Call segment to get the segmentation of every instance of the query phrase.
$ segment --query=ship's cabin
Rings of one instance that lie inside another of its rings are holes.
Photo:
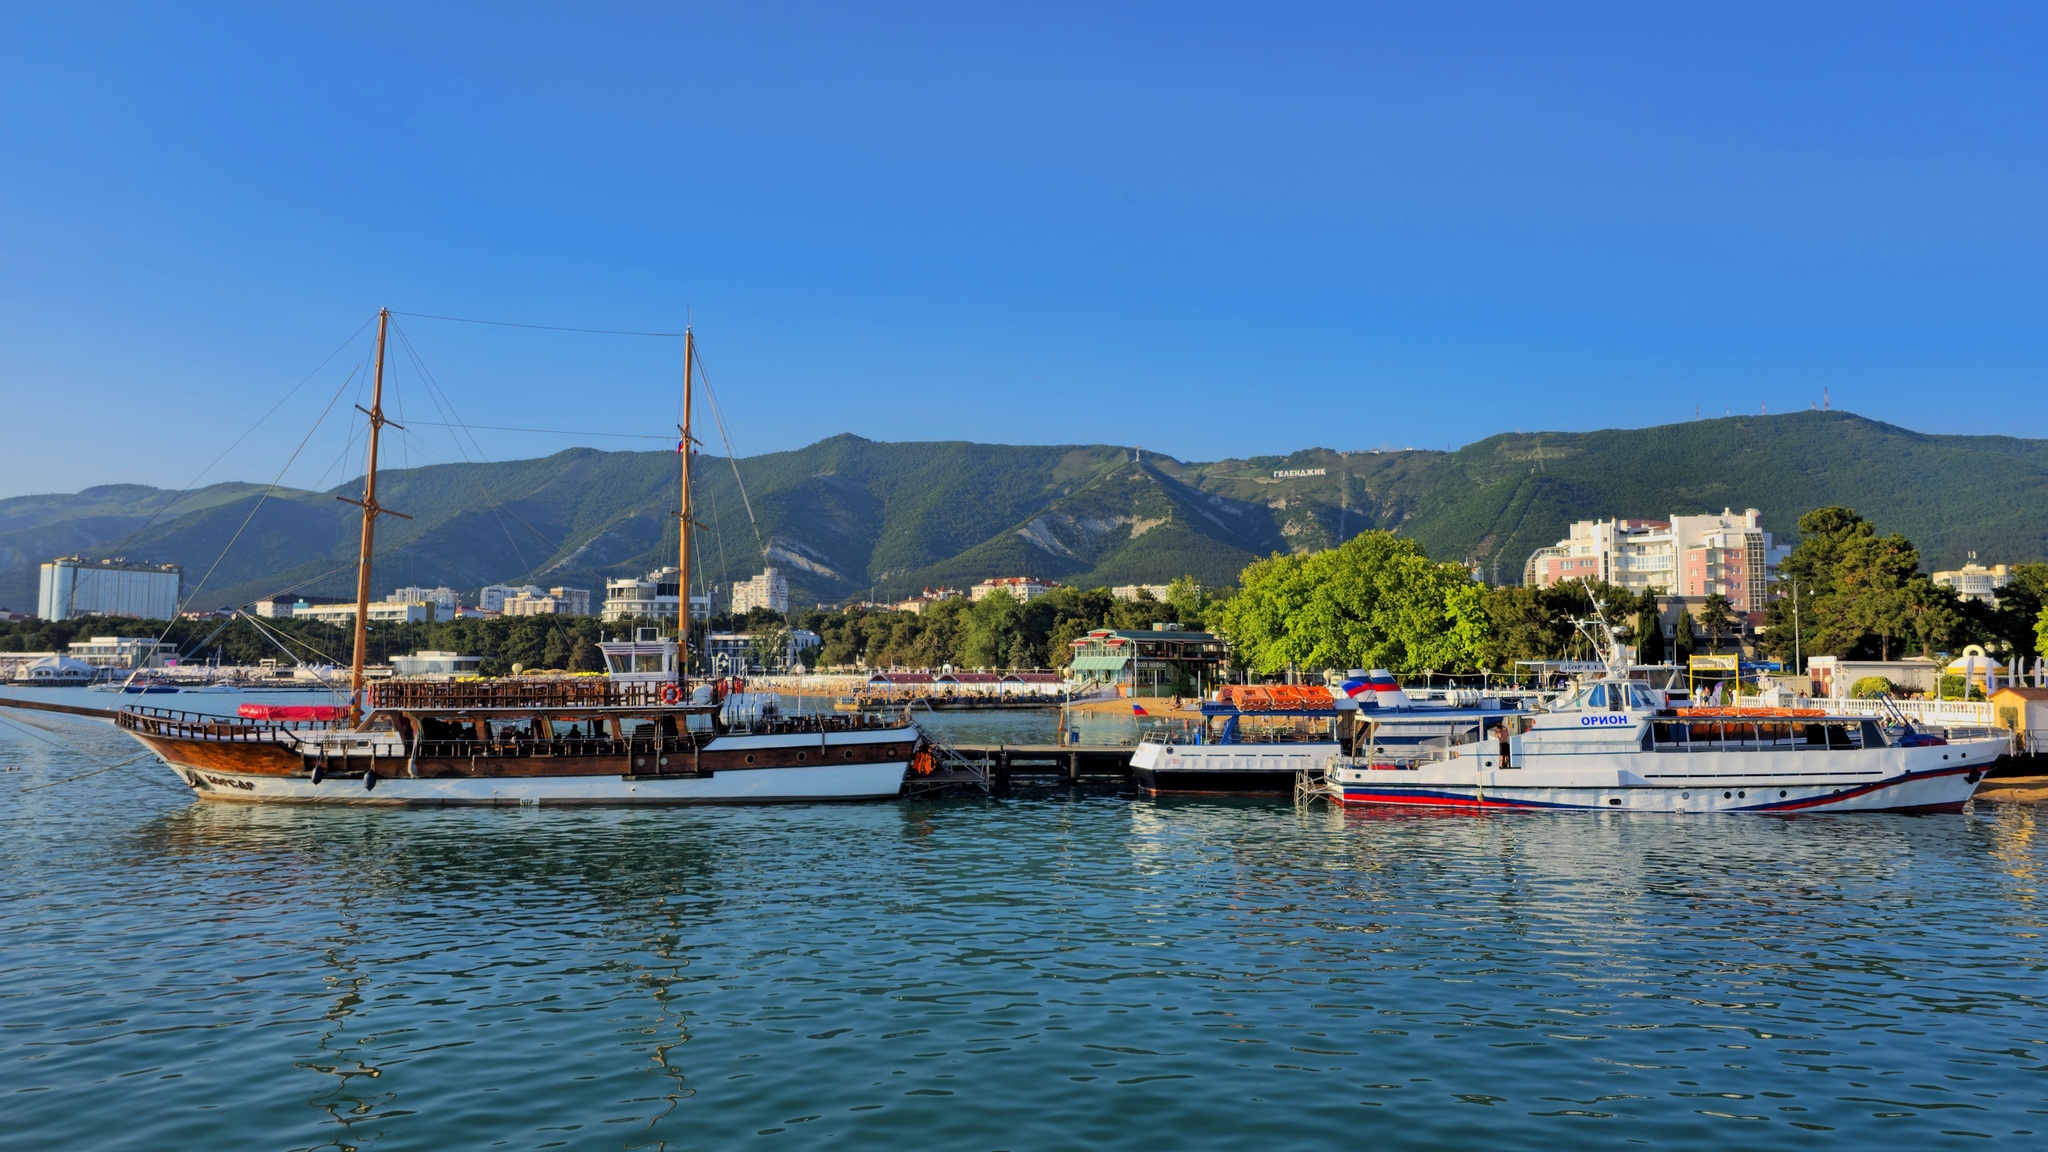
[[[672,638],[664,638],[659,628],[644,627],[636,629],[632,640],[605,640],[598,645],[604,656],[608,678],[625,683],[667,683],[676,681],[676,641]]]

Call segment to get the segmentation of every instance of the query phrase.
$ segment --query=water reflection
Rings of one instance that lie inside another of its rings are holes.
[[[2044,965],[2034,810],[2001,808],[1966,817],[1679,818],[1622,814],[1434,814],[1196,798],[1151,802],[1083,789],[862,806],[761,809],[340,811],[196,804],[125,786],[4,796],[0,1051],[13,1071],[9,1135],[26,1146],[727,1145],[767,1135],[818,1143],[1143,1147],[1219,1143],[1447,1145],[1643,1140],[1702,1145],[1768,1142],[1822,1128],[1841,1143],[1923,1145],[1964,1130],[2012,1138],[2042,1109],[2048,1013],[2030,976]],[[88,1120],[115,1091],[125,1114],[116,1132]]]

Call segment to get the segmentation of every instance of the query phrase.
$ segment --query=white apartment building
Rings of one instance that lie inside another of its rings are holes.
[[[1633,591],[1699,597],[1720,593],[1745,613],[1763,610],[1779,565],[1790,553],[1789,546],[1778,545],[1760,523],[1760,512],[1752,508],[1739,515],[1727,509],[1719,515],[1675,516],[1667,520],[1591,520],[1574,523],[1567,538],[1533,553],[1525,566],[1524,585],[1546,587],[1570,580],[1591,579],[1616,585]]]
[[[1051,591],[1060,585],[1054,582],[1040,580],[1032,577],[1003,577],[989,579],[973,586],[970,592],[970,599],[977,603],[997,591],[1002,591],[1021,602],[1027,602]]]
[[[1155,600],[1164,601],[1167,597],[1171,585],[1165,584],[1134,584],[1110,588],[1111,596],[1117,600],[1134,602],[1140,599],[1140,592],[1147,593]]]
[[[502,610],[503,616],[556,615],[585,616],[590,614],[590,591],[557,586],[548,590],[545,594],[533,595],[522,590],[504,599]]]
[[[390,662],[394,676],[421,676],[451,678],[477,674],[483,657],[466,655],[450,651],[420,650],[409,655],[392,657]]]
[[[70,658],[96,667],[129,670],[164,667],[167,659],[177,657],[176,645],[149,638],[96,636],[87,641],[73,641],[68,646],[67,653]]]
[[[428,588],[409,586],[396,589],[387,597],[386,601],[403,603],[426,602],[436,604],[437,620],[452,620],[460,601],[460,595],[456,590],[443,586]]]
[[[514,586],[502,584],[494,584],[483,587],[480,592],[478,606],[483,611],[503,614],[505,601],[512,596],[523,594],[532,597],[538,598],[546,595],[545,591],[535,585]]]
[[[624,578],[607,581],[605,597],[600,614],[602,621],[613,622],[636,617],[673,620],[677,615],[677,585],[679,568],[671,566],[650,573],[644,579]],[[709,619],[711,612],[711,597],[707,594],[690,596],[690,613],[693,620]]]
[[[1980,601],[1995,607],[1998,601],[1997,591],[2006,585],[2010,577],[2009,565],[2001,564],[1987,567],[1976,562],[1975,553],[1971,553],[1968,561],[1961,569],[1934,572],[1931,578],[1933,583],[1953,588],[1961,598]]]
[[[734,585],[732,592],[732,613],[737,616],[745,614],[755,608],[766,608],[779,613],[787,613],[789,608],[789,592],[787,579],[774,567],[766,567],[760,575]]]
[[[385,601],[369,603],[368,608],[368,621],[375,623],[432,623],[436,621],[436,605],[426,601],[406,603]],[[356,614],[355,605],[351,603],[312,605],[295,605],[292,614],[293,618],[312,619],[352,628]]]

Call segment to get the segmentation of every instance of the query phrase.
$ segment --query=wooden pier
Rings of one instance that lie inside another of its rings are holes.
[[[1026,780],[1036,783],[1120,783],[1127,780],[1135,745],[1045,744],[962,744],[938,746],[939,768],[926,776],[911,776],[906,783],[906,795],[918,795],[958,788],[973,788],[996,796],[1007,792],[1013,780]]]

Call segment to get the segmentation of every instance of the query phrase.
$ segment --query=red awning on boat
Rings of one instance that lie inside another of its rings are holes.
[[[328,721],[346,718],[348,711],[347,707],[328,705],[282,705],[251,703],[244,703],[238,706],[238,715],[243,718],[261,720],[301,721],[305,720]]]

